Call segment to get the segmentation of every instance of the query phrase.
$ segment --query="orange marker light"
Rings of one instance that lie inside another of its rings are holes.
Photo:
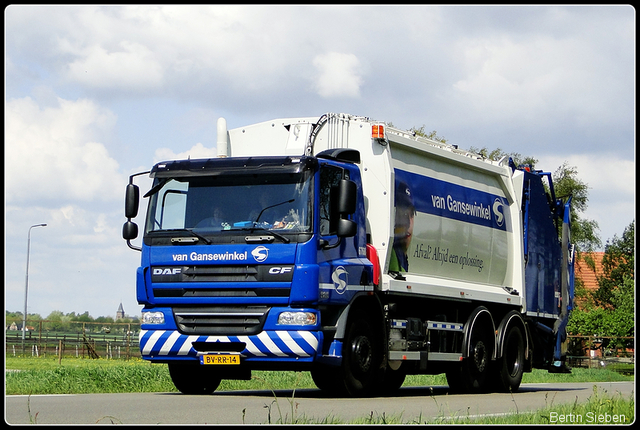
[[[372,138],[377,139],[384,139],[385,137],[384,125],[382,124],[375,124],[377,125],[372,125]]]

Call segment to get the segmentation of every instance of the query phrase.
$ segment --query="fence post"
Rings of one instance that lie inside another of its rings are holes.
[[[39,329],[38,340],[38,344],[41,345],[42,337],[42,320],[40,320],[39,323]]]
[[[130,358],[130,339],[131,329],[131,325],[130,322],[127,326],[126,341],[126,359],[129,360]]]
[[[58,360],[58,364],[61,365],[62,356],[63,352],[63,341],[61,340],[59,340],[59,345],[58,349],[59,355]]]

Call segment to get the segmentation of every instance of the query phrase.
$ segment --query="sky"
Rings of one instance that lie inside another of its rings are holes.
[[[129,316],[141,313],[135,297],[135,275],[141,254],[128,248],[122,238],[124,188],[131,174],[147,170],[156,162],[176,158],[216,156],[216,118],[226,117],[229,129],[278,118],[319,116],[327,112],[349,113],[391,123],[401,129],[424,126],[462,148],[496,148],[538,158],[538,168],[553,172],[565,162],[577,168],[579,178],[589,186],[589,207],[579,216],[597,222],[603,245],[635,220],[635,9],[626,6],[281,6],[9,6],[5,8],[5,310],[23,311],[29,231],[28,311],[45,317],[55,310],[114,317],[120,302]],[[143,192],[149,187],[144,178],[139,182]],[[136,221],[142,225],[143,209]]]

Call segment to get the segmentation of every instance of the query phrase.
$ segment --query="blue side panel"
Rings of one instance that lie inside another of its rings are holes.
[[[504,197],[442,180],[405,171],[399,169],[395,169],[396,186],[403,183],[413,191],[410,198],[416,211],[505,231],[509,230],[508,225],[504,221],[504,208],[508,206],[508,202]],[[439,199],[442,199],[442,204],[437,204]]]
[[[527,261],[525,271],[525,283],[527,311],[550,315],[559,315],[562,260],[562,251],[551,208],[540,176],[525,171],[524,189],[525,193],[524,213],[525,233],[525,257]]]

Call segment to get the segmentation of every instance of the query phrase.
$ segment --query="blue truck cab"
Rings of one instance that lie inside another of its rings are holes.
[[[315,157],[271,156],[172,161],[157,163],[150,172],[154,184],[144,197],[149,199],[136,284],[138,302],[144,305],[140,339],[142,357],[153,362],[168,363],[176,386],[184,392],[213,391],[222,378],[249,378],[251,369],[310,369],[315,362],[340,363],[342,343],[336,337],[336,326],[343,312],[356,296],[373,291],[373,265],[367,258],[366,233],[358,154],[353,150],[325,151]],[[137,207],[137,190],[132,177],[128,201],[132,207]]]

